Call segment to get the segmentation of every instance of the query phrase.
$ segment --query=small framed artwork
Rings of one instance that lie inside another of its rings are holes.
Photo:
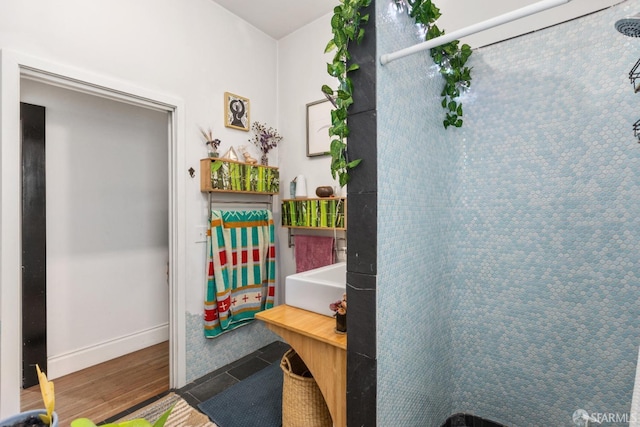
[[[249,99],[228,92],[224,92],[224,103],[225,127],[237,129],[245,131],[249,131],[250,125],[250,104]]]
[[[327,99],[310,103],[306,105],[307,145],[307,157],[312,157],[328,155],[330,150],[330,145],[331,139],[329,133],[329,129],[331,126],[331,117],[332,103]]]

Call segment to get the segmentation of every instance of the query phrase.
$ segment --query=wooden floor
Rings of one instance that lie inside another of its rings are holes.
[[[56,405],[55,409],[59,417],[59,426],[67,427],[74,418],[84,417],[92,419],[96,424],[124,411],[135,405],[169,390],[169,343],[165,342],[101,364],[54,380]],[[39,385],[21,391],[21,410],[42,408],[43,406]]]

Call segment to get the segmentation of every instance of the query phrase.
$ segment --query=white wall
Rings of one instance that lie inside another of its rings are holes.
[[[326,65],[332,58],[332,54],[324,54],[325,46],[332,37],[330,21],[332,12],[280,40],[278,46],[278,63],[279,129],[286,138],[282,143],[279,153],[280,176],[281,188],[280,194],[284,198],[289,198],[289,182],[302,173],[306,178],[308,195],[315,198],[315,188],[324,185],[337,186],[338,184],[330,175],[330,156],[306,157],[306,104],[325,98],[320,88],[325,84],[336,87],[336,80],[327,74]],[[286,276],[295,272],[294,249],[287,246],[287,229],[279,229],[280,274],[282,283]],[[346,196],[346,187],[341,190]],[[344,237],[343,232],[338,237]]]
[[[21,85],[21,101],[46,107],[47,285],[47,320],[48,376],[52,379],[168,339],[168,163],[167,114],[24,79]]]
[[[87,70],[178,96],[184,100],[187,112],[186,123],[187,139],[185,173],[190,166],[199,171],[199,159],[207,154],[198,127],[212,127],[216,136],[222,140],[221,153],[231,147],[246,144],[251,134],[223,127],[223,93],[228,90],[251,100],[251,119],[276,124],[276,42],[209,0],[191,0],[178,3],[167,0],[147,0],[132,2],[124,0],[88,2],[76,0],[63,0],[51,3],[10,0],[3,2],[0,17],[0,47],[7,47],[52,61]],[[187,229],[193,233],[187,237],[188,279],[187,306],[190,311],[200,312],[203,298],[204,246],[196,244],[198,229],[206,224],[206,198],[199,192],[199,181],[197,175],[188,185],[188,208]]]
[[[168,95],[181,100],[185,108],[184,128],[177,131],[186,134],[186,147],[179,147],[186,161],[181,166],[186,178],[184,227],[187,231],[181,238],[186,263],[184,296],[187,314],[201,315],[204,295],[204,247],[200,233],[206,224],[206,197],[199,190],[199,179],[187,177],[189,167],[199,170],[199,160],[206,152],[198,127],[212,127],[216,136],[222,140],[221,153],[233,146],[245,145],[252,134],[223,127],[223,93],[227,91],[249,98],[251,102],[251,119],[276,126],[284,138],[281,146],[270,155],[270,164],[280,166],[282,188],[281,195],[288,195],[288,182],[300,173],[306,175],[310,194],[320,185],[335,185],[329,171],[329,158],[306,158],[306,141],[305,104],[323,98],[320,87],[334,82],[326,73],[326,64],[331,56],[322,54],[331,34],[328,15],[277,42],[236,17],[209,0],[186,0],[179,3],[167,0],[142,0],[135,2],[120,0],[86,2],[79,0],[59,0],[54,3],[17,0],[4,0],[0,6],[0,49],[10,49],[57,64]],[[295,271],[292,249],[287,247],[286,230],[278,230],[279,276],[282,284],[285,276]],[[2,171],[1,179],[15,179]],[[259,157],[257,149],[249,146],[255,157]],[[6,351],[13,350],[1,348],[3,359]],[[9,411],[8,406],[2,406],[2,411]],[[280,220],[276,206],[276,221]]]
[[[99,0],[91,2],[76,0],[49,2],[6,0],[0,5],[0,48],[14,50],[55,64],[123,82],[127,85],[165,94],[181,100],[185,110],[184,127],[177,130],[186,136],[187,146],[177,148],[185,162],[177,167],[187,178],[183,205],[187,213],[182,225],[187,231],[178,246],[185,248],[182,255],[186,259],[184,295],[186,311],[201,315],[204,296],[204,244],[198,243],[200,230],[206,223],[206,198],[199,190],[199,177],[188,178],[188,168],[199,170],[199,160],[206,152],[198,127],[212,127],[216,136],[222,140],[221,152],[231,147],[246,144],[251,134],[223,127],[223,95],[226,90],[248,98],[251,102],[251,119],[273,124],[277,124],[277,42],[208,0],[190,0],[178,2],[166,0],[142,0],[134,2],[123,0]],[[17,178],[6,173],[3,168],[0,182],[8,182]],[[2,359],[5,364],[5,352],[16,351],[2,347]],[[6,329],[20,326],[3,324],[3,336]],[[273,153],[272,164],[277,162],[277,153]],[[9,406],[1,406],[2,412],[10,411]],[[5,309],[9,302],[3,301]],[[3,389],[2,402],[6,396]]]

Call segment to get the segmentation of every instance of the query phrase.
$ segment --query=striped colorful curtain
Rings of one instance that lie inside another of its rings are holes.
[[[272,214],[269,210],[239,211],[222,211],[212,210],[207,239],[207,278],[204,320],[205,337],[212,338],[242,325],[252,320],[257,312],[273,307],[275,290],[275,259],[274,226]]]

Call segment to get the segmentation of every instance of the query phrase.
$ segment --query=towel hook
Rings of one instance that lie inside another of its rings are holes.
[[[288,228],[288,247],[291,248],[295,246],[295,244],[292,239],[294,236],[291,231],[291,228]]]

